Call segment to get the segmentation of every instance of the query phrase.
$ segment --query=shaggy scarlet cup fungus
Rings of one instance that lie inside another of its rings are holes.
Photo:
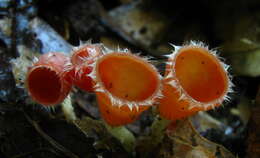
[[[118,126],[127,124],[132,122],[136,120],[143,111],[147,110],[150,106],[145,106],[135,107],[131,109],[127,106],[123,105],[121,107],[115,106],[112,105],[111,102],[107,96],[103,93],[97,92],[97,98],[99,106],[99,109],[102,116],[107,123],[112,126]]]
[[[26,86],[29,92],[29,95],[37,102],[45,106],[50,106],[55,105],[62,102],[66,97],[67,96],[71,89],[71,83],[69,79],[68,72],[70,71],[71,65],[69,58],[64,55],[61,53],[45,53],[47,54],[42,55],[36,63],[34,63],[32,67],[30,67],[27,73],[26,82]]]
[[[180,119],[191,115],[199,111],[205,110],[209,110],[217,106],[221,105],[222,102],[227,99],[227,93],[231,91],[231,82],[228,75],[227,70],[228,67],[219,60],[217,56],[215,51],[210,50],[205,46],[201,43],[197,43],[192,41],[191,43],[182,47],[174,46],[175,50],[169,57],[166,68],[165,76],[163,82],[163,93],[164,97],[160,101],[160,106],[158,106],[159,111],[161,116],[167,119],[172,120]]]
[[[141,113],[145,110],[149,108],[149,106],[153,105],[157,98],[160,97],[161,89],[160,76],[156,69],[150,64],[142,58],[132,54],[128,50],[115,52],[106,53],[98,58],[94,64],[94,68],[92,73],[90,75],[94,81],[95,85],[94,90],[96,93],[100,111],[102,116],[106,122],[110,125],[115,126],[123,125],[135,121]]]
[[[74,49],[72,53],[71,60],[73,67],[74,67],[72,72],[71,75],[73,82],[74,85],[83,90],[89,92],[93,92],[92,81],[91,77],[88,76],[88,74],[92,72],[92,67],[90,66],[98,56],[102,54],[101,45],[99,44],[88,44],[88,43],[75,48]]]

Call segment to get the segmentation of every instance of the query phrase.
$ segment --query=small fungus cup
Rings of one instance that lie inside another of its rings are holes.
[[[71,62],[73,65],[73,70],[71,74],[71,77],[73,81],[73,84],[79,88],[87,92],[93,92],[92,80],[91,77],[88,76],[88,74],[92,72],[92,67],[90,66],[99,55],[102,54],[101,45],[99,44],[85,44],[83,45],[78,47],[73,50],[71,58]]]
[[[194,114],[199,111],[209,110],[221,105],[222,102],[227,99],[227,93],[231,91],[231,83],[227,71],[227,66],[219,60],[215,52],[210,50],[205,46],[201,43],[192,42],[189,44],[181,47],[175,46],[175,51],[170,55],[167,63],[166,68],[165,76],[163,80],[163,95],[164,97],[160,99],[160,104],[158,107],[161,116],[167,119],[171,120],[175,120],[183,118]]]
[[[160,76],[156,69],[149,63],[144,59],[138,56],[132,54],[125,50],[125,52],[115,52],[107,53],[103,55],[95,62],[93,71],[90,75],[93,79],[95,83],[94,90],[96,93],[100,111],[103,118],[109,125],[114,126],[118,126],[127,124],[132,122],[136,120],[141,113],[155,103],[156,99],[161,96],[161,85]]]
[[[34,65],[28,69],[26,80],[26,86],[28,90],[29,94],[32,98],[32,99],[41,104],[48,107],[61,103],[66,97],[70,91],[72,86],[68,75],[69,75],[69,71],[71,70],[71,65],[70,60],[68,57],[61,53],[47,53],[41,56],[40,56],[37,62],[33,64]]]

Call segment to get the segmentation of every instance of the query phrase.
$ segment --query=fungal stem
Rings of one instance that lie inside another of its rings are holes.
[[[150,137],[152,141],[151,142],[151,147],[153,148],[157,146],[161,141],[162,143],[162,140],[164,136],[166,127],[172,122],[169,120],[164,119],[164,118],[159,117],[155,119],[151,127],[151,133]]]
[[[125,126],[113,127],[104,122],[104,124],[109,133],[121,142],[125,150],[130,153],[134,151],[135,146],[136,142],[136,139],[132,132],[128,130]]]
[[[67,121],[71,122],[76,120],[76,117],[73,106],[72,105],[71,97],[69,94],[61,104],[62,108],[62,110]]]

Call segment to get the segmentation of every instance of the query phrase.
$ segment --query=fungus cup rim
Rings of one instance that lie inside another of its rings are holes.
[[[138,106],[152,106],[158,99],[162,97],[162,90],[161,77],[157,70],[153,65],[149,63],[148,59],[143,58],[133,54],[127,49],[123,49],[125,50],[120,50],[114,51],[110,50],[106,52],[97,58],[93,64],[93,71],[87,76],[90,76],[93,80],[95,85],[94,86],[94,91],[97,92],[102,92],[106,94],[111,102],[113,106],[116,106],[120,108],[121,106],[126,105],[128,106],[130,110],[132,110],[134,106],[138,111]],[[106,89],[98,73],[99,64],[102,60],[108,56],[113,55],[113,53],[116,53],[116,55],[124,55],[136,59],[140,62],[142,62],[149,65],[152,71],[154,71],[154,74],[157,74],[158,85],[152,95],[145,99],[141,101],[129,101],[125,99],[120,98],[114,95]]]
[[[229,99],[228,93],[229,93],[233,92],[232,87],[233,87],[233,83],[231,81],[231,77],[228,73],[229,66],[225,64],[217,54],[217,50],[210,50],[204,43],[195,41],[190,41],[189,43],[185,44],[182,46],[178,46],[171,44],[174,48],[174,52],[173,50],[171,55],[167,55],[168,59],[168,61],[166,64],[166,71],[170,72],[164,77],[164,81],[171,86],[176,89],[179,94],[179,100],[184,100],[189,102],[189,109],[196,108],[194,107],[199,107],[204,108],[204,110],[208,109],[210,107],[214,109],[216,105],[220,105],[223,101],[229,101],[230,97]],[[177,58],[182,52],[182,50],[189,49],[191,48],[196,48],[201,49],[206,52],[208,52],[209,57],[213,58],[217,60],[216,64],[218,64],[221,68],[222,74],[224,74],[225,78],[226,85],[225,89],[219,97],[211,101],[207,102],[198,101],[188,94],[187,92],[182,86],[176,74],[175,67]]]

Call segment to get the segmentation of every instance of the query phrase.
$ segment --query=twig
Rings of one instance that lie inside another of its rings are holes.
[[[50,149],[46,148],[41,148],[34,151],[28,152],[27,152],[13,156],[12,158],[19,158],[31,155],[31,154],[39,152],[48,151],[55,154],[56,155],[57,155],[59,154],[54,151]]]
[[[11,4],[11,16],[12,20],[11,31],[12,29],[11,36],[11,41],[12,39],[11,46],[11,52],[13,57],[16,57],[17,49],[16,50],[17,40],[17,21],[16,16],[17,12],[16,14],[17,10],[17,3],[16,1],[12,1]]]
[[[81,131],[87,135],[90,130],[94,130],[97,133],[103,138],[112,136],[119,141],[127,152],[129,153],[133,152],[136,144],[136,140],[135,137],[132,132],[127,129],[127,128],[123,126],[119,127],[112,127],[106,124],[104,121],[98,120],[93,119],[89,117],[85,117],[81,120],[78,120],[74,121],[75,126],[81,130]]]
[[[65,155],[71,158],[79,158],[78,156],[73,153],[57,142],[52,138],[45,133],[37,123],[37,122],[33,120],[24,112],[24,114],[26,118],[32,125],[41,136],[46,140],[54,147],[59,151],[63,153]]]

